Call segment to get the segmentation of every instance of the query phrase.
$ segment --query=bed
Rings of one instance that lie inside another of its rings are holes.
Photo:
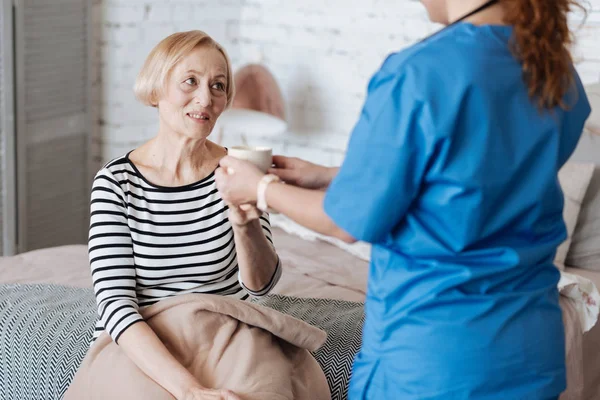
[[[88,349],[97,315],[97,311],[92,289],[87,250],[86,245],[72,245],[38,250],[11,257],[0,258],[0,399],[58,399],[65,393]],[[285,266],[284,274],[273,294],[259,301],[260,304],[303,320],[328,332],[328,338],[325,344],[313,354],[325,372],[333,399],[345,399],[353,358],[360,347],[367,266],[365,262],[327,244],[304,241],[277,229],[273,229],[278,252]]]
[[[39,398],[41,392],[48,394],[49,398],[59,398],[66,389],[84,355],[95,317],[95,306],[92,293],[86,245],[73,245],[34,251],[0,260],[0,360],[0,398],[5,398],[9,387],[11,399]],[[273,228],[275,243],[284,266],[284,273],[272,296],[264,304],[303,319],[328,331],[328,343],[315,356],[326,372],[333,399],[345,399],[352,359],[360,345],[360,335],[363,318],[361,302],[364,300],[368,265],[366,261],[329,243],[318,240],[304,240],[281,229]],[[600,326],[595,327],[584,335],[580,332],[577,313],[569,298],[561,298],[561,304],[564,313],[567,347],[569,389],[561,396],[563,400],[590,400],[600,398]],[[567,271],[585,276],[600,286],[600,272],[569,268]],[[33,350],[10,354],[9,346]],[[8,323],[1,313],[15,315]],[[38,380],[38,385],[28,387],[33,380]],[[40,349],[54,348],[51,354]],[[43,328],[39,328],[40,320],[46,321]],[[51,320],[44,316],[55,313]]]

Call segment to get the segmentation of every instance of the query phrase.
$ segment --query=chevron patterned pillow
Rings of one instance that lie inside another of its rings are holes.
[[[60,399],[66,390],[89,347],[97,315],[95,300],[91,290],[47,285],[15,285],[0,285],[0,399]]]
[[[313,354],[323,370],[329,383],[332,400],[347,400],[348,387],[354,358],[360,348],[362,341],[362,329],[364,321],[364,311],[362,303],[325,299],[312,299],[291,297],[276,295],[271,295],[256,301],[260,304],[275,309],[318,327],[328,333],[327,342]]]

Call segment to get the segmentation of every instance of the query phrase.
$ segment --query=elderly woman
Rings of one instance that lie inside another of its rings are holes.
[[[208,140],[219,116],[232,102],[234,91],[230,62],[223,48],[204,32],[190,31],[171,35],[158,44],[149,55],[136,80],[135,94],[142,103],[158,108],[158,134],[142,146],[108,163],[96,174],[91,195],[91,222],[89,238],[89,254],[94,287],[100,317],[96,327],[94,340],[105,330],[140,369],[178,399],[233,399],[238,397],[228,392],[204,388],[173,356],[143,319],[137,309],[180,294],[206,293],[230,296],[243,300],[251,296],[264,296],[276,285],[281,273],[279,260],[272,243],[268,218],[253,207],[228,207],[216,189],[214,172],[227,150]]]

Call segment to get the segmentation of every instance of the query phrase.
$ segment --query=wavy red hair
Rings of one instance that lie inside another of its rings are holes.
[[[579,1],[575,0],[501,0],[504,6],[505,22],[514,27],[514,34],[512,46],[514,54],[522,62],[524,78],[528,86],[531,98],[536,100],[542,109],[551,109],[557,106],[566,107],[563,99],[573,84],[572,57],[570,49],[574,39],[573,34],[568,25],[568,14],[576,8],[586,11]]]

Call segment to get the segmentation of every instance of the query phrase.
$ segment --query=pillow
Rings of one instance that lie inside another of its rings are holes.
[[[600,135],[600,82],[595,84],[585,86],[585,90],[589,101],[591,106],[592,112],[590,116],[586,122],[586,129],[593,133]]]
[[[582,205],[577,224],[566,259],[565,264],[575,267],[592,270],[600,271],[600,166],[597,166],[594,172]]]
[[[558,247],[555,259],[555,262],[560,270],[564,269],[565,260],[571,243],[571,238],[575,229],[580,211],[582,202],[594,171],[594,163],[587,163],[567,162],[559,172],[559,181],[564,193],[565,201],[563,213],[567,231],[567,239]],[[298,224],[285,216],[280,214],[272,214],[270,218],[271,225],[282,229],[288,233],[298,236],[305,240],[322,240],[330,243],[344,250],[357,257],[367,261],[370,261],[370,244],[362,242],[351,244],[346,243],[340,240],[319,234]],[[600,204],[600,195],[598,199]]]
[[[559,269],[563,270],[564,266],[581,209],[582,203],[588,189],[595,167],[593,163],[587,163],[567,162],[559,172],[558,176],[560,184],[564,194],[564,204],[563,217],[566,225],[567,237],[565,241],[558,247],[555,258],[555,262]]]
[[[338,239],[319,234],[295,222],[282,214],[270,214],[270,226],[279,228],[292,235],[298,236],[302,239],[310,241],[321,240],[336,246],[361,259],[366,261],[370,261],[370,252],[371,248],[370,244],[362,242],[357,242],[353,244],[349,244]]]

